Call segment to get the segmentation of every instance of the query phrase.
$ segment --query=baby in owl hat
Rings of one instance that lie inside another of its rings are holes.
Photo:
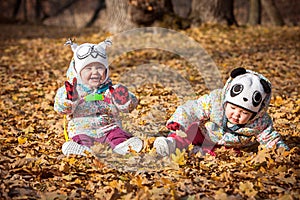
[[[261,74],[242,68],[236,68],[231,72],[231,76],[227,81],[223,89],[216,89],[196,100],[191,100],[178,107],[175,112],[167,122],[167,127],[170,131],[168,137],[158,137],[154,142],[154,146],[159,155],[166,156],[174,152],[176,148],[182,149],[191,144],[202,147],[197,149],[204,153],[209,153],[215,155],[214,149],[221,146],[229,148],[234,148],[237,152],[241,148],[253,144],[253,137],[263,146],[270,148],[276,145],[276,147],[283,147],[287,150],[289,150],[288,146],[284,143],[279,133],[274,130],[271,117],[266,113],[271,99],[271,83]]]
[[[97,143],[108,143],[115,153],[124,155],[131,150],[137,152],[141,151],[143,144],[142,140],[133,136],[122,129],[121,122],[119,116],[119,112],[131,112],[137,106],[138,102],[137,98],[124,86],[120,84],[114,85],[109,77],[109,65],[106,50],[113,42],[109,39],[106,40],[97,44],[86,43],[78,45],[69,40],[66,44],[70,45],[74,54],[69,66],[67,73],[67,80],[64,86],[59,88],[55,97],[54,109],[60,114],[66,115],[68,120],[67,132],[70,139],[63,144],[62,149],[63,154],[67,155],[71,154],[86,155],[85,151],[92,152],[90,147]]]

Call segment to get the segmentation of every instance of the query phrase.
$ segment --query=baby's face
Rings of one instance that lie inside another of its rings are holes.
[[[92,89],[95,89],[101,85],[105,80],[107,71],[106,70],[105,66],[102,65],[102,64],[95,62],[94,62],[87,65],[81,70],[80,74],[83,84],[87,85],[88,86]]]
[[[230,103],[226,103],[225,108],[225,114],[229,122],[231,122],[233,124],[246,124],[250,119],[253,113],[246,110],[242,108]]]

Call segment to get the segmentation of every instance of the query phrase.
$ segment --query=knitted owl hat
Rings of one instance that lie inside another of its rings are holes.
[[[258,113],[262,107],[264,101],[267,95],[271,94],[271,85],[269,81],[263,76],[246,69],[242,68],[235,68],[231,73],[231,80],[227,83],[227,87],[225,97],[225,102],[229,102],[233,104],[243,108],[254,113]]]
[[[66,45],[70,45],[74,54],[73,57],[75,63],[74,64],[74,69],[78,76],[79,77],[80,77],[80,73],[83,68],[87,65],[91,63],[96,62],[101,63],[106,69],[106,77],[104,81],[102,82],[105,82],[108,78],[109,71],[108,60],[106,52],[107,47],[112,45],[112,43],[111,39],[106,39],[106,40],[98,44],[85,43],[80,45],[78,45],[71,40],[69,40],[64,44]]]

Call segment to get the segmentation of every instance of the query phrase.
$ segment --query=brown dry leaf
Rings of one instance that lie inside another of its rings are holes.
[[[242,194],[244,194],[248,197],[254,198],[258,192],[254,189],[254,187],[253,183],[252,183],[248,181],[244,182],[246,183],[240,182],[239,185],[239,189]]]
[[[262,164],[260,163],[267,162],[270,158],[271,160],[270,151],[266,148],[261,148],[254,157],[251,161],[251,163],[258,164]]]
[[[219,200],[229,200],[230,199],[227,194],[223,189],[219,189],[219,190],[215,192],[215,194],[214,199]]]

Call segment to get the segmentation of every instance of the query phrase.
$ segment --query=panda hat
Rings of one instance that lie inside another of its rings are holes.
[[[261,110],[266,104],[265,99],[266,101],[267,97],[269,102],[271,91],[271,84],[266,78],[259,74],[243,68],[235,68],[231,73],[231,77],[227,82],[225,88],[226,92],[225,93],[225,103],[228,102],[245,109],[253,113],[257,113],[261,111]]]

